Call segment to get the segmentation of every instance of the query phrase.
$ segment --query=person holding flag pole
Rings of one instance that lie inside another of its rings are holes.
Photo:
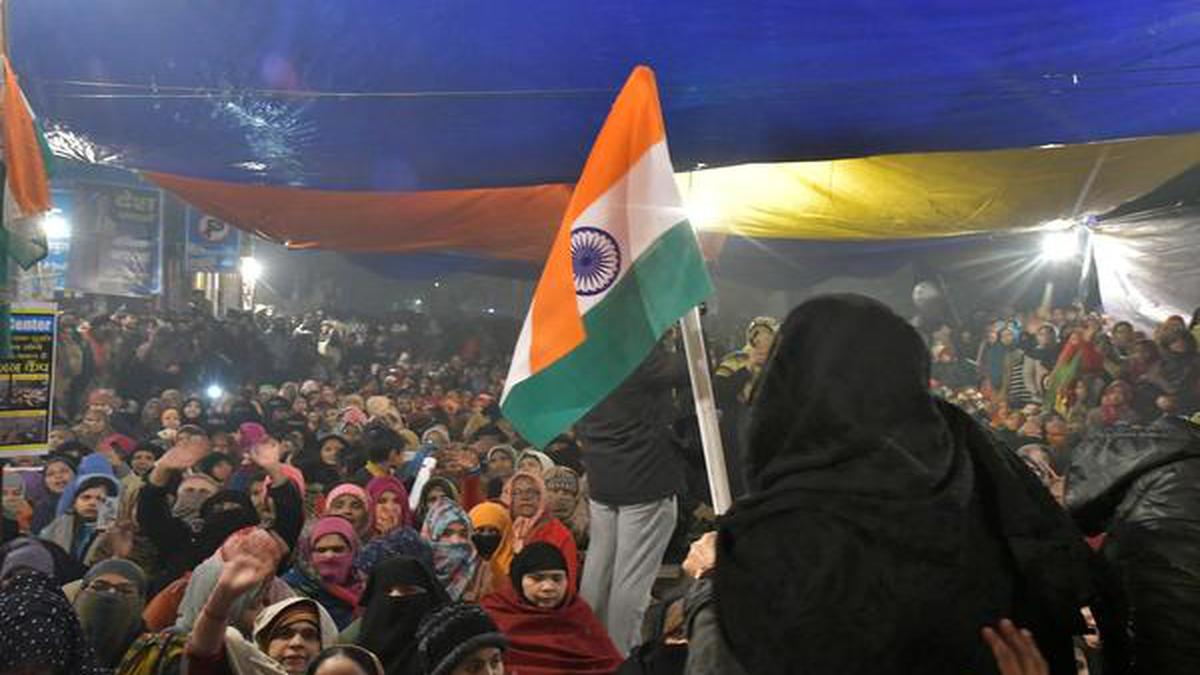
[[[730,496],[697,307],[713,290],[694,229],[688,221],[674,176],[654,74],[647,66],[637,66],[626,81],[596,139],[555,238],[517,343],[501,404],[504,415],[528,441],[541,446],[578,421],[592,497],[589,553],[581,592],[605,624],[618,650],[627,653],[636,645],[652,587],[676,519],[675,497],[683,485],[682,470],[667,441],[669,419],[663,419],[664,400],[669,406],[671,386],[691,380],[715,507],[719,514],[729,508]],[[684,337],[686,360],[658,343],[678,320]]]

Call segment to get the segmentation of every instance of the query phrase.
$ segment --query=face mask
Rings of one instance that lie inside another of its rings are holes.
[[[341,584],[345,582],[349,576],[353,563],[354,556],[351,554],[346,554],[319,561],[314,561],[314,566],[323,581],[332,584]]]
[[[477,533],[472,535],[471,539],[478,553],[482,558],[490,560],[501,544],[502,536],[500,533]]]
[[[118,665],[126,650],[138,633],[143,603],[140,598],[123,596],[113,593],[98,593],[85,589],[79,595],[76,601],[76,609],[82,628],[94,647],[101,664],[110,667]]]

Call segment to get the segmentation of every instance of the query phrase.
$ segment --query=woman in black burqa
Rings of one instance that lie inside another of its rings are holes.
[[[1005,617],[1034,632],[1054,674],[1076,673],[1070,636],[1083,629],[1078,612],[1091,593],[1087,548],[1064,513],[1016,456],[1004,449],[964,413],[930,395],[928,351],[916,331],[884,305],[860,295],[819,297],[794,309],[785,322],[753,402],[746,464],[751,491],[721,523],[714,581],[717,614],[725,643],[748,673],[956,675],[996,673],[996,664],[979,631]]]

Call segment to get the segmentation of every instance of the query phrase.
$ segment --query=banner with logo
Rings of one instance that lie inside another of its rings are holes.
[[[189,206],[186,214],[187,232],[186,259],[188,272],[213,272],[217,273],[237,271],[241,250],[240,232],[228,223],[202,213]]]
[[[116,185],[79,183],[74,196],[67,270],[67,287],[78,291],[123,296],[149,296],[161,293],[162,252],[161,247],[162,194],[161,190]]]
[[[55,308],[13,308],[11,312],[10,337],[11,349],[9,358],[0,359],[0,456],[44,454],[48,449],[48,439],[52,416],[52,379],[57,321]]]

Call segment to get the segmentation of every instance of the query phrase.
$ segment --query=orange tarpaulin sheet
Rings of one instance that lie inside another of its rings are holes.
[[[493,189],[410,192],[373,192],[331,191],[236,184],[149,172],[143,175],[206,213],[294,248],[319,248],[350,252],[391,253],[454,252],[501,259],[539,261],[545,256],[571,194],[570,185],[550,185]]]
[[[1053,219],[1099,215],[1144,194],[1200,161],[1200,134],[1076,145],[977,152],[904,154],[828,161],[741,165],[676,174],[691,218],[699,230],[707,258],[713,259],[726,235],[813,240],[865,240],[938,237],[1039,226]],[[486,258],[542,263],[570,199],[570,184],[417,192],[352,192],[244,185],[147,172],[146,176],[206,213],[295,248],[319,248],[352,252],[399,253],[456,253]]]

